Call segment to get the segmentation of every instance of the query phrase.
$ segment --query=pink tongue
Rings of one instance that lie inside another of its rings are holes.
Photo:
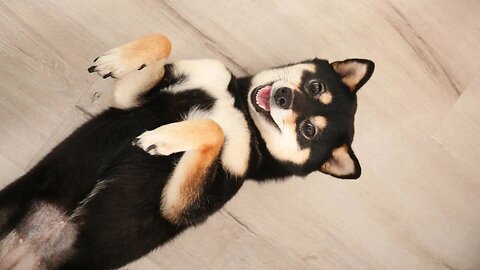
[[[266,111],[270,111],[270,96],[272,88],[271,86],[266,86],[258,91],[256,98],[257,104],[261,107]]]

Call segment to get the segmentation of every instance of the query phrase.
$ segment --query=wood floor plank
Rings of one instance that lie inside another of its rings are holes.
[[[399,20],[395,22],[390,19],[386,18],[395,28],[401,27],[403,32],[411,45],[424,60],[426,66],[435,76],[444,78],[443,83],[450,84],[459,92],[463,91],[472,80],[480,69],[480,62],[471,60],[480,58],[478,47],[480,40],[480,21],[478,17],[480,6],[476,0],[463,1],[433,0],[408,1],[389,0],[385,2],[392,15],[396,16]],[[405,32],[410,31],[409,37]]]
[[[2,189],[7,185],[25,173],[25,172],[22,168],[15,164],[2,154],[0,154],[0,189]]]
[[[64,54],[59,53],[52,44],[55,40],[49,40],[39,34],[34,27],[36,19],[45,18],[42,13],[43,9],[34,16],[21,7],[21,2],[0,2],[0,17],[2,21],[0,25],[0,60],[2,64],[0,68],[0,79],[3,83],[0,87],[0,137],[3,143],[0,147],[0,152],[6,155],[13,161],[23,167],[27,166],[29,160],[37,153],[40,148],[77,101],[83,88],[87,84],[85,78],[74,76],[75,70],[64,58]],[[38,25],[46,29],[55,27],[53,26]],[[23,3],[25,8],[29,3]]]
[[[237,68],[229,61],[227,57],[220,55],[217,51],[202,34],[193,28],[189,22],[180,17],[165,4],[160,1],[147,0],[135,2],[123,2],[122,5],[114,5],[118,2],[114,0],[100,1],[88,0],[77,3],[73,5],[56,1],[50,1],[57,5],[74,20],[81,23],[83,28],[97,38],[103,44],[91,51],[91,59],[95,58],[100,53],[128,42],[141,36],[157,32],[163,33],[171,39],[173,45],[172,60],[178,59],[199,58],[223,58],[233,71]],[[92,20],[85,24],[85,18]],[[103,16],[108,12],[111,16]]]
[[[122,270],[159,270],[163,269],[161,268],[154,263],[151,259],[147,257],[144,257],[140,259],[125,266],[119,269]]]
[[[57,145],[61,142],[68,136],[77,128],[85,122],[91,118],[91,116],[84,113],[83,111],[76,107],[72,107],[74,108],[68,114],[60,123],[57,128],[47,140],[34,157],[30,161],[27,166],[27,170],[34,166],[47,154]]]
[[[98,78],[91,87],[88,88],[78,101],[76,106],[81,109],[86,113],[90,115],[96,115],[100,113],[111,106],[112,102],[112,96],[114,84],[114,80],[110,79],[106,79]]]
[[[230,215],[224,211],[220,211],[209,219],[205,224],[189,229],[170,243],[149,256],[161,269],[236,269],[240,268],[245,269],[304,269],[309,268],[302,258],[271,244],[268,240],[260,238],[247,228],[240,224]]]
[[[2,55],[12,62],[6,62],[4,68],[9,67],[21,75],[38,76],[51,84],[52,92],[56,92],[64,97],[75,101],[85,88],[94,81],[83,76],[78,76],[80,67],[83,71],[85,66],[91,59],[87,59],[85,52],[91,51],[91,47],[98,47],[93,38],[89,38],[88,33],[78,30],[79,25],[69,19],[62,10],[50,6],[47,1],[30,3],[19,1],[8,1],[0,3],[0,14],[2,18],[2,45],[9,46],[1,50],[9,49]],[[14,62],[16,54],[12,54],[15,50],[26,55],[18,59],[19,63]],[[44,70],[38,68],[32,64],[28,65],[21,62],[31,60]],[[34,67],[36,72],[49,71],[50,75],[41,73],[37,75],[33,71]]]
[[[479,74],[455,104],[452,109],[438,127],[433,134],[433,138],[438,142],[457,159],[463,163],[468,164],[469,168],[475,172],[480,176],[480,169],[477,164],[480,158],[480,108],[480,74]]]
[[[412,138],[405,134],[390,137],[381,133],[371,134],[369,139],[357,140],[356,149],[363,166],[363,174],[360,180],[355,182],[336,180],[320,174],[313,174],[305,180],[295,179],[282,183],[263,185],[247,184],[227,207],[228,211],[237,215],[238,219],[258,235],[270,240],[283,249],[311,258],[310,263],[322,269],[450,269],[475,269],[479,266],[478,253],[480,249],[480,218],[476,207],[479,203],[480,186],[478,175],[466,169],[464,165],[453,158],[433,141],[422,138]]]

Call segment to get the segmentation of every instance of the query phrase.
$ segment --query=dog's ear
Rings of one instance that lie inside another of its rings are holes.
[[[359,162],[352,149],[348,145],[343,145],[333,150],[330,158],[325,162],[321,166],[320,171],[335,177],[345,179],[356,179],[360,177],[361,173],[361,168]]]
[[[331,63],[334,70],[340,76],[341,80],[349,89],[352,93],[356,93],[370,78],[373,73],[375,65],[372,61],[365,59],[349,59],[342,61],[338,61]]]

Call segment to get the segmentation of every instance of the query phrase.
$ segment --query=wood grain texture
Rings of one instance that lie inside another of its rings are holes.
[[[318,173],[306,178],[261,185],[249,182],[226,207],[202,225],[189,230],[170,243],[123,269],[440,269],[480,269],[480,170],[477,165],[480,154],[480,51],[477,46],[480,42],[480,2],[475,0],[458,1],[444,0],[396,1],[391,0],[333,1],[241,0],[229,1],[145,0],[123,1],[106,0],[64,1],[44,0],[35,2],[8,0],[0,3],[0,137],[0,186],[5,185],[23,173],[79,125],[108,106],[113,83],[85,72],[91,61],[105,51],[146,34],[157,32],[165,33],[173,43],[172,61],[188,58],[215,58],[221,60],[237,75],[244,75],[272,66],[315,57],[339,60],[351,57],[364,57],[376,61],[376,73],[360,92],[354,149],[363,167],[363,175],[359,181],[339,181]]]
[[[36,165],[43,157],[51,151],[54,147],[60,143],[77,128],[85,122],[91,118],[91,116],[85,113],[77,107],[73,107],[71,111],[67,115],[63,121],[61,121],[56,130],[53,131],[51,136],[47,140],[37,153],[30,161],[27,166],[27,169],[29,169]]]
[[[20,167],[14,163],[5,156],[2,154],[0,154],[0,189],[4,188],[7,184],[9,184],[12,180],[17,178],[21,176],[21,175],[25,173],[25,170],[21,169],[21,167]]]
[[[470,167],[470,169],[476,172],[480,175],[480,169],[478,165],[480,158],[480,143],[478,143],[480,136],[480,85],[480,73],[466,89],[440,124],[433,134],[433,138],[439,143],[457,159]]]
[[[235,269],[239,268],[246,269],[300,269],[308,267],[301,257],[296,256],[291,252],[269,242],[255,232],[246,227],[232,215],[222,209],[221,211],[213,216],[203,225],[190,229],[170,243],[155,253],[149,256],[163,269]]]
[[[52,18],[62,19],[61,12],[54,12],[44,2],[41,9],[34,3],[12,1],[0,3],[0,17],[2,21],[0,25],[0,46],[2,52],[0,56],[0,78],[2,82],[0,89],[1,102],[0,117],[1,121],[0,136],[3,142],[0,147],[0,151],[6,155],[13,161],[23,167],[27,166],[28,162],[41,147],[74,105],[83,89],[88,85],[86,76],[79,77],[77,67],[79,58],[84,56],[74,53],[67,56],[70,44],[65,42],[68,28],[63,28],[64,36],[43,35],[47,33],[51,34],[53,29],[60,31],[67,22],[66,18],[63,23],[48,20]],[[63,48],[63,52],[58,48]]]
[[[124,270],[158,270],[163,269],[156,265],[151,259],[147,257],[144,257],[140,259],[125,266],[119,269]]]

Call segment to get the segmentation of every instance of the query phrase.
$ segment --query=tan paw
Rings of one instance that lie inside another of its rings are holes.
[[[103,55],[94,59],[94,64],[87,70],[91,73],[96,72],[104,78],[112,77],[115,78],[119,78],[133,71],[140,70],[156,61],[168,58],[171,51],[171,44],[167,37],[160,34],[153,34],[139,39],[108,51]]]

